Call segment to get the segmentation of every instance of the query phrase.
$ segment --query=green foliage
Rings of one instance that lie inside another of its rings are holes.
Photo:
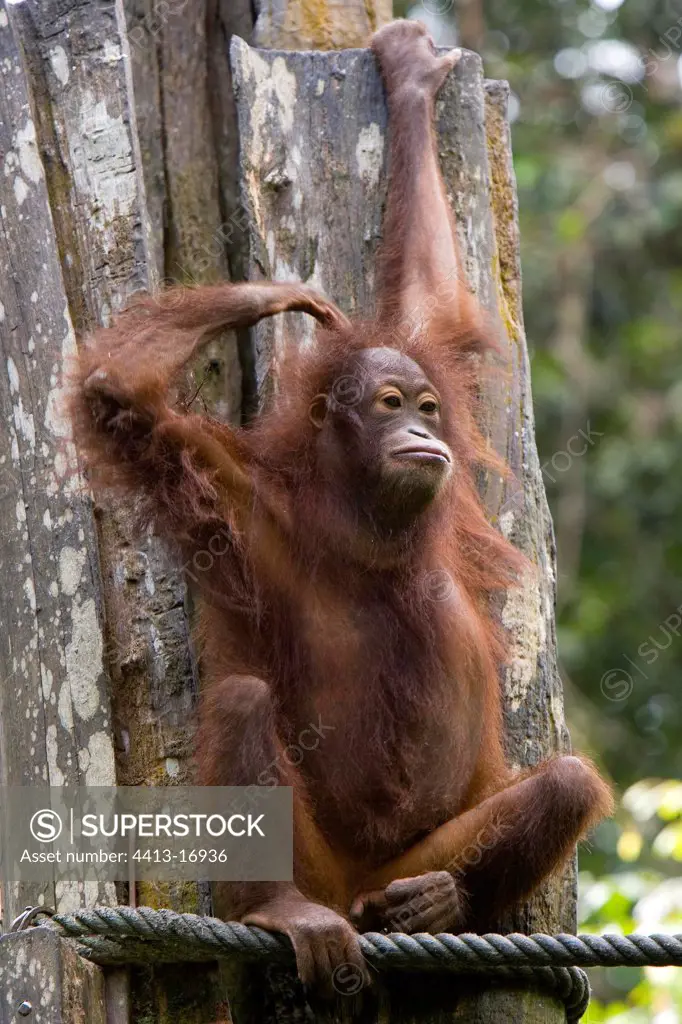
[[[513,140],[520,206],[525,310],[531,355],[539,450],[556,529],[559,559],[559,649],[575,743],[591,750],[622,787],[646,776],[682,776],[682,704],[676,700],[675,680],[682,671],[682,532],[682,474],[678,470],[682,437],[682,382],[679,365],[682,300],[682,150],[682,4],[671,0],[599,0],[510,3],[506,0],[477,3],[485,29],[475,42],[490,77],[508,78],[512,88]],[[465,31],[472,25],[472,2],[456,4],[453,14]],[[581,429],[591,437],[583,455],[575,437]]]
[[[580,872],[579,931],[600,933],[660,932],[673,934],[682,932],[682,879],[677,877],[682,856],[682,782],[648,780],[636,784],[625,792],[615,822],[607,823],[596,832],[595,841],[614,854],[615,871],[597,877],[589,871]],[[593,996],[584,1021],[590,1024],[609,1020],[624,1024],[677,1024],[682,1010],[682,971],[677,968],[620,968],[590,971]]]

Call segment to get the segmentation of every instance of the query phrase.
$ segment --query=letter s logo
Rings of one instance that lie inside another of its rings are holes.
[[[33,815],[30,822],[30,832],[37,841],[45,843],[53,842],[62,832],[63,824],[58,813],[50,809],[42,809]]]

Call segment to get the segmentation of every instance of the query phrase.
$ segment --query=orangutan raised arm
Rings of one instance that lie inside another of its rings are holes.
[[[429,324],[434,310],[434,298],[440,294],[456,315],[459,302],[461,266],[455,239],[450,208],[439,166],[433,123],[435,96],[449,73],[459,61],[460,51],[456,50],[444,56],[437,56],[425,27],[418,22],[404,21],[390,24],[375,34],[370,45],[379,62],[386,89],[389,113],[389,160],[390,186],[387,198],[378,271],[377,298],[378,320],[385,322],[397,317],[416,327]]]

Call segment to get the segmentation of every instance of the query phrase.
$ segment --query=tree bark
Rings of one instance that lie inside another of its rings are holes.
[[[4,9],[0,9],[0,145],[6,173],[0,178],[0,346],[4,371],[0,383],[0,562],[4,579],[0,595],[0,781],[6,785],[114,785],[115,775],[111,701],[103,659],[105,645],[93,512],[61,405],[61,373],[67,359],[75,353],[74,314],[60,260],[58,222],[53,213],[41,135],[42,119],[50,115],[37,98]],[[6,926],[25,905],[43,903],[64,911],[96,901],[115,902],[113,886],[11,884],[3,878],[3,922]],[[52,43],[60,74],[63,67],[58,35]],[[76,276],[70,265],[68,277],[72,284]],[[60,255],[74,252],[67,243]]]
[[[365,46],[373,32],[392,19],[392,0],[284,0],[254,0],[257,14],[253,38],[254,45],[264,48],[332,50]]]
[[[136,785],[190,782],[192,775],[195,707],[198,687],[189,639],[186,593],[181,574],[155,538],[140,539],[134,531],[129,507],[107,501],[107,512],[91,504],[59,405],[61,378],[75,349],[75,335],[106,321],[135,291],[155,285],[158,275],[146,205],[127,38],[121,1],[35,0],[0,12],[0,45],[22,49],[10,55],[17,72],[4,63],[2,143],[15,172],[1,177],[3,233],[0,237],[0,270],[6,314],[0,328],[5,365],[13,367],[3,397],[12,463],[5,464],[7,495],[0,511],[9,579],[14,580],[0,611],[7,633],[2,667],[0,756],[3,780],[34,782],[36,769],[44,782]],[[201,1024],[229,1019],[209,966],[193,972],[190,984],[177,972],[137,972],[131,1016],[139,1020],[142,1001],[149,1020],[163,1020],[168,1006],[182,1006],[185,1020]],[[80,884],[27,893],[24,887],[4,886],[4,921],[25,904],[43,902],[61,909],[116,900],[115,887]],[[199,912],[209,909],[195,885],[145,886],[130,894],[121,886],[119,898]]]

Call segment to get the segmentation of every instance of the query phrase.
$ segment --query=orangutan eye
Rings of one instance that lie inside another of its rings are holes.
[[[433,415],[439,411],[439,406],[437,401],[433,398],[429,398],[422,400],[419,406],[419,411],[428,415]]]
[[[382,402],[385,406],[391,409],[398,409],[402,407],[402,397],[395,393],[391,393],[384,396],[383,395]]]

